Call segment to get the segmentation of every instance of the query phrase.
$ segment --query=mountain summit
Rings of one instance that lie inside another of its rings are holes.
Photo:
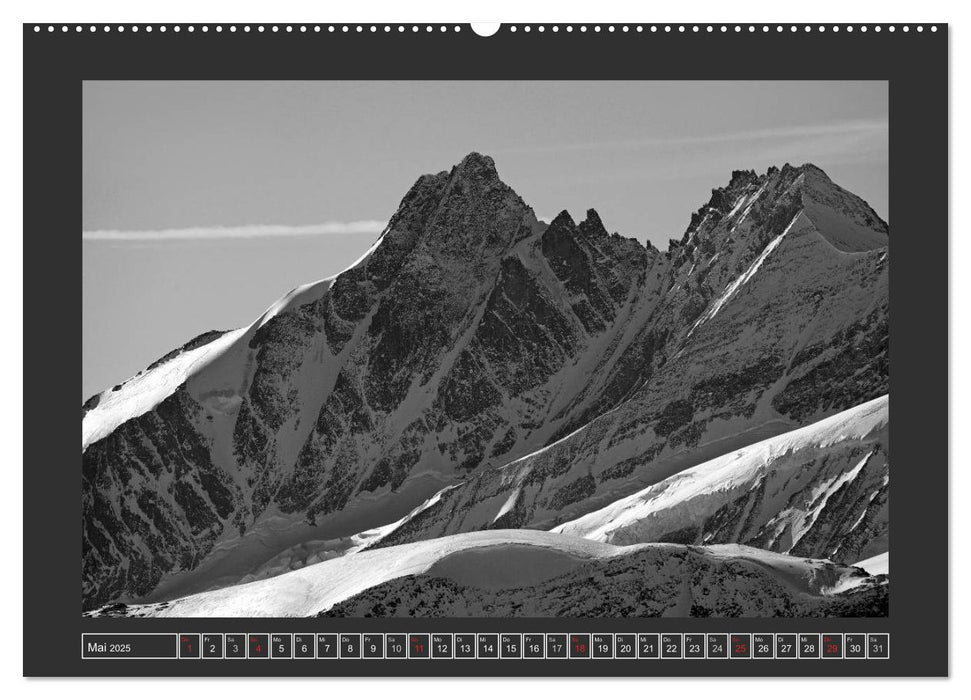
[[[476,152],[470,152],[451,170],[451,177],[458,180],[466,180],[490,183],[499,182],[499,177],[494,160],[490,157]]]
[[[137,376],[87,401],[82,412],[83,603],[87,610],[112,602],[157,601],[261,577],[300,549],[328,559],[372,547],[493,528],[547,529],[572,521],[722,453],[824,419],[887,393],[887,227],[863,201],[832,183],[815,166],[737,172],[693,215],[685,234],[664,252],[609,232],[593,208],[578,224],[564,211],[547,225],[500,179],[492,158],[472,152],[450,170],[420,177],[404,197],[381,237],[359,262],[333,278],[298,287],[244,329],[206,335],[170,353]],[[876,505],[846,511],[870,516],[866,538],[882,537]],[[823,536],[798,550],[805,556],[831,556]],[[839,551],[870,551],[847,540]],[[880,483],[881,473],[868,471],[866,484]]]

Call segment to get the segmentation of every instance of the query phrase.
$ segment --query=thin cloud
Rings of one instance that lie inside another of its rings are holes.
[[[496,153],[532,153],[599,150],[623,148],[684,147],[766,141],[811,139],[821,137],[862,136],[887,133],[890,127],[885,119],[853,120],[821,124],[751,130],[726,133],[665,137],[651,137],[632,139],[559,144],[538,144],[526,146],[492,149]]]
[[[139,242],[162,241],[188,241],[250,239],[285,237],[300,237],[343,234],[379,234],[385,229],[387,222],[376,220],[361,220],[348,222],[328,222],[301,226],[269,225],[227,226],[150,230],[92,230],[83,232],[83,241],[130,241]]]

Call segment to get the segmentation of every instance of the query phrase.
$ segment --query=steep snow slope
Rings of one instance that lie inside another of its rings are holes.
[[[466,534],[349,555],[265,580],[193,595],[167,603],[106,609],[101,614],[171,617],[274,617],[309,616],[330,610],[333,615],[417,615],[422,616],[555,614],[578,614],[596,605],[607,616],[646,615],[702,615],[719,610],[728,615],[768,614],[781,610],[802,614],[848,605],[855,613],[880,601],[881,595],[865,595],[858,601],[829,596],[825,591],[838,585],[848,588],[868,588],[867,572],[818,560],[799,559],[737,546],[701,548],[657,544],[620,547],[542,531],[498,530]]]
[[[105,437],[123,423],[152,409],[176,391],[188,378],[232,346],[247,330],[239,329],[218,335],[204,344],[193,348],[191,343],[167,359],[163,359],[125,382],[94,396],[86,402],[82,417],[82,450],[87,449],[88,445]]]
[[[828,242],[839,250],[846,252],[860,252],[886,246],[888,229],[887,224],[862,199],[833,183],[821,169],[811,165],[803,166],[803,194],[801,198],[804,211],[819,229],[824,232]]]
[[[885,552],[871,557],[863,561],[857,562],[853,566],[864,570],[873,576],[882,575],[889,575],[889,552]]]
[[[617,544],[659,541],[707,544],[734,542],[785,552],[849,562],[886,550],[888,525],[889,467],[887,457],[888,397],[881,397],[813,424],[731,452],[681,472],[617,502],[555,528],[555,532]]]

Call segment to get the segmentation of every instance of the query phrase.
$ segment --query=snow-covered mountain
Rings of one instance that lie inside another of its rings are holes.
[[[262,581],[223,588],[163,603],[105,608],[99,615],[146,617],[304,617],[322,614],[349,616],[477,616],[733,616],[867,614],[886,605],[885,581],[859,568],[781,555],[741,546],[691,547],[673,544],[647,544],[622,547],[536,530],[492,530],[458,535],[348,555]]]
[[[785,168],[762,177],[736,172],[732,198],[715,192],[713,202],[726,202],[727,216],[710,204],[697,213],[682,242],[671,247],[666,290],[648,321],[638,329],[625,355],[652,356],[641,365],[627,398],[561,439],[499,469],[482,470],[384,539],[390,544],[490,527],[552,528],[705,461],[883,395],[888,391],[887,247],[860,251],[842,251],[835,245],[865,247],[870,239],[851,235],[871,213],[859,200],[851,199],[839,211],[829,210],[822,230],[810,218],[805,204],[824,185],[822,172],[808,165],[801,172]]]
[[[773,551],[851,563],[888,551],[889,460],[888,455],[889,402],[885,395],[810,425],[725,454],[674,475],[632,495],[555,528],[556,532],[614,544],[644,542],[739,543]]]
[[[450,171],[419,177],[380,238],[358,262],[334,278],[297,288],[243,330],[203,334],[124,383],[87,400],[82,409],[83,603],[88,609],[113,601],[165,601],[279,572],[281,566],[363,554],[360,550],[485,529],[549,529],[578,519],[701,463],[871,401],[888,392],[887,226],[862,200],[836,186],[815,166],[773,168],[763,175],[740,170],[693,216],[686,233],[665,252],[608,232],[593,209],[578,224],[564,211],[547,225],[499,178],[491,158],[472,153]],[[816,512],[810,532],[801,532],[794,553],[828,557],[838,540],[849,564],[885,548],[885,531],[853,546],[824,529],[825,515]],[[868,478],[887,462],[884,451],[861,468]],[[837,475],[848,446],[822,474]],[[722,527],[711,541],[733,542]]]

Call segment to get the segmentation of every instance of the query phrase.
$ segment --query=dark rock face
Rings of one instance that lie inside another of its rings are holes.
[[[569,358],[577,353],[580,341],[574,327],[553,303],[550,292],[545,290],[517,257],[503,258],[498,281],[487,303],[484,316],[475,334],[475,346],[494,369],[496,378],[510,395],[517,395],[548,379]],[[522,359],[516,364],[507,362],[513,355]]]
[[[766,176],[740,170],[694,215],[684,236],[664,252],[609,232],[594,209],[578,224],[564,211],[546,226],[499,177],[492,159],[473,152],[451,170],[420,177],[404,197],[378,244],[364,261],[244,333],[228,352],[236,365],[212,365],[148,412],[131,418],[85,450],[83,458],[84,607],[150,595],[164,576],[192,571],[206,561],[215,544],[283,519],[323,528],[351,508],[380,522],[384,500],[403,493],[421,475],[461,484],[387,538],[387,544],[497,525],[465,514],[489,498],[506,501],[517,488],[523,492],[497,522],[504,527],[549,527],[618,495],[701,461],[726,421],[743,430],[776,420],[780,429],[806,423],[888,391],[886,226],[866,205],[810,166],[770,171]],[[153,370],[223,336],[212,331],[158,360]],[[107,393],[84,402],[82,419],[97,419]]]
[[[819,343],[801,350],[792,360],[795,377],[773,400],[773,407],[781,413],[799,420],[818,411],[820,407],[844,406],[849,403],[865,401],[889,392],[889,328],[887,299],[865,318],[841,329],[826,343]]]
[[[82,456],[82,544],[83,596],[88,608],[116,599],[141,596],[150,592],[167,571],[194,567],[225,529],[244,497],[229,474],[211,462],[208,446],[193,425],[202,408],[181,388],[150,412],[128,422],[105,439],[90,446]]]
[[[633,285],[642,280],[649,263],[649,252],[631,239],[609,236],[598,214],[592,209],[587,211],[587,218],[577,226],[566,211],[556,217],[541,237],[541,249],[544,257],[557,278],[561,281],[571,297],[571,307],[589,334],[597,334],[614,321],[618,305],[624,301]]]

